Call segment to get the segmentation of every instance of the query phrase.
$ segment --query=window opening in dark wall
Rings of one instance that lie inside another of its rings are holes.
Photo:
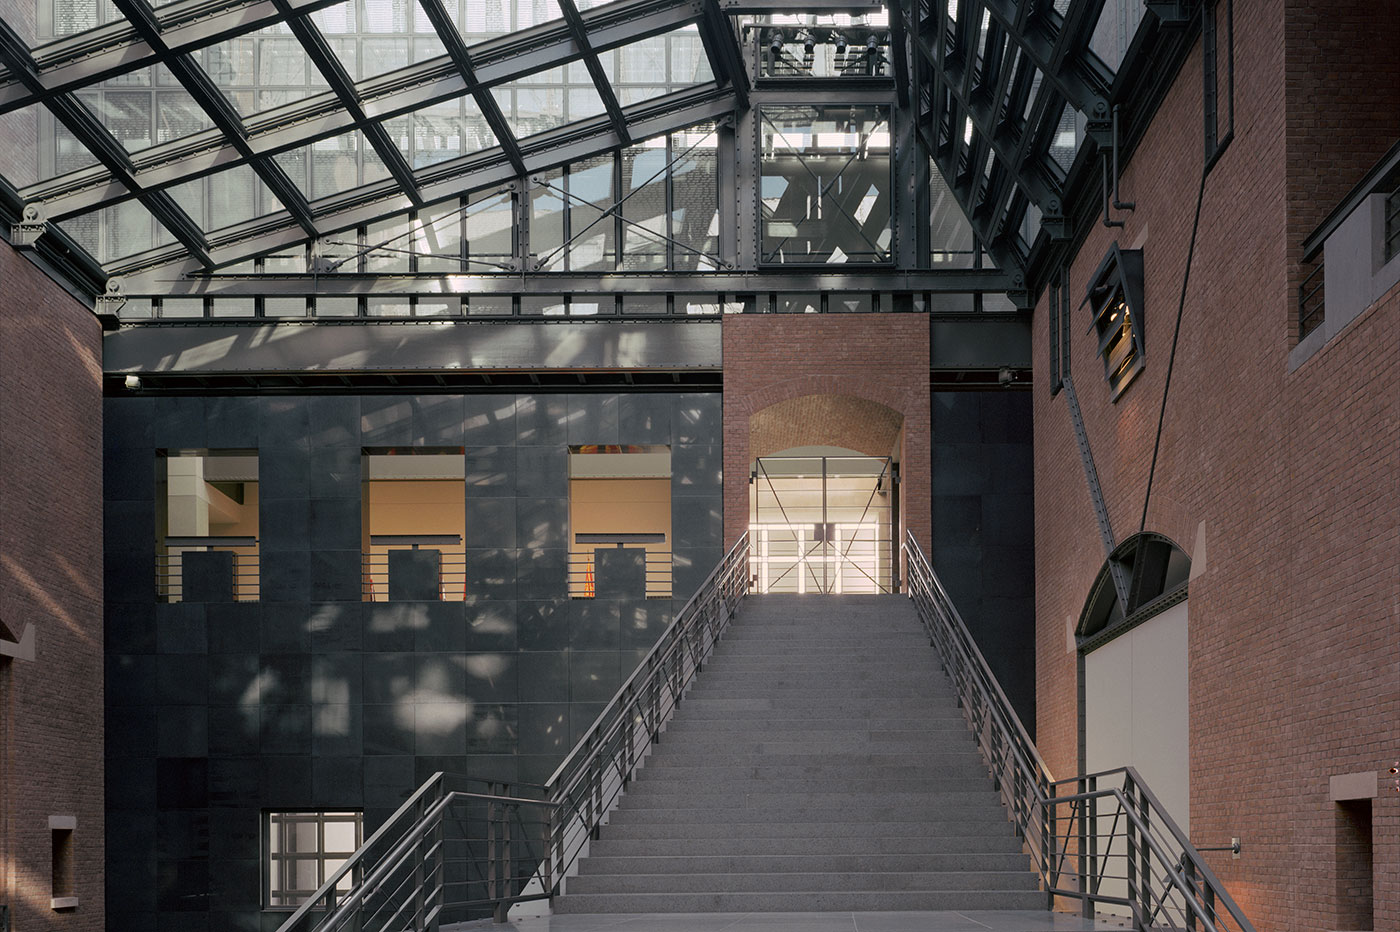
[[[366,601],[462,601],[466,598],[465,511],[465,460],[463,450],[459,448],[367,448],[363,451],[362,548],[362,599]]]
[[[576,445],[570,447],[570,546],[568,584],[571,598],[671,598],[672,592],[671,448],[663,445]]]
[[[258,459],[255,451],[227,450],[161,450],[157,458],[156,585],[158,598],[165,602],[206,602],[257,601],[260,593]]]

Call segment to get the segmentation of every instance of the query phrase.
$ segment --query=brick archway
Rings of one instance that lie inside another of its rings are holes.
[[[929,343],[929,320],[914,314],[790,315],[747,314],[726,316],[723,321],[724,383],[724,515],[726,544],[736,541],[747,527],[750,465],[755,456],[795,446],[834,444],[886,456],[897,441],[903,486],[900,525],[912,531],[926,551],[931,545]],[[846,420],[863,416],[869,422],[857,425]]]

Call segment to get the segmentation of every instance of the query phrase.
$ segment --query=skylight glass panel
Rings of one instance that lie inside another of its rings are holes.
[[[6,157],[0,164],[0,173],[13,186],[21,189],[61,175],[97,164],[97,159],[41,105],[30,105],[0,116],[0,139],[5,139]]]
[[[170,236],[159,224],[151,213],[137,201],[131,200],[62,222],[58,226],[69,234],[91,255],[101,263],[106,264],[152,249],[160,242],[170,242]]]
[[[387,178],[389,174],[382,161],[359,131],[352,131],[335,137],[318,141],[308,146],[277,154],[274,158],[308,199],[315,200],[344,192],[357,187]]]
[[[543,87],[523,85],[518,81],[491,90],[508,124],[512,127],[517,137],[521,139],[558,127],[568,121],[564,87]]]
[[[253,112],[255,97],[253,91],[257,83],[257,73],[255,69],[255,52],[257,40],[248,36],[224,41],[204,49],[194,56],[213,82],[240,114]]]
[[[512,28],[511,20],[513,11],[511,5],[505,2],[487,3],[468,2],[459,21],[459,29],[465,40],[469,43],[510,32]]]
[[[1090,49],[1113,71],[1117,71],[1143,17],[1145,6],[1144,0],[1106,0],[1089,45]]]
[[[232,226],[281,210],[283,206],[261,180],[250,166],[240,165],[169,189],[171,196],[205,232]]]
[[[562,13],[556,0],[513,0],[516,7],[516,29],[524,29],[562,18]]]
[[[358,32],[358,22],[354,0],[345,0],[345,2],[313,12],[310,17],[316,26],[325,36],[352,34]]]
[[[660,36],[651,37],[620,48],[615,51],[618,64],[613,85],[620,102],[626,105],[648,100],[692,85],[714,81],[714,76],[697,31],[691,26]]]
[[[456,100],[428,107],[410,114],[403,120],[405,131],[396,135],[391,134],[403,155],[416,169],[471,154],[496,145],[497,141],[472,97],[467,96]]]

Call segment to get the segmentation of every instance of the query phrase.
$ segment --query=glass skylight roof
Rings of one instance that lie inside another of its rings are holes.
[[[312,244],[397,217],[457,211],[464,197],[492,197],[507,182],[523,183],[574,164],[570,185],[585,185],[584,166],[659,139],[675,151],[680,132],[747,106],[747,82],[783,75],[736,75],[745,43],[770,30],[798,54],[806,45],[868,42],[883,66],[859,77],[882,89],[913,74],[924,86],[898,89],[929,155],[985,247],[1009,244],[1022,254],[1062,219],[1043,208],[1062,202],[1070,171],[1084,168],[1088,113],[1106,105],[1141,27],[1157,22],[1141,0],[1021,0],[1017,4],[967,0],[901,5],[897,14],[807,13],[796,0],[774,4],[788,11],[730,18],[714,0],[86,0],[0,0],[0,135],[6,146],[0,177],[9,211],[32,206],[101,262],[107,274],[175,276],[237,267],[272,256],[318,255]],[[587,249],[648,265],[666,200],[650,193],[634,199],[618,220],[626,235],[571,246],[570,267],[585,266]],[[579,222],[605,208],[586,197],[558,208]],[[508,245],[482,254],[505,270]],[[686,235],[708,245],[709,219]],[[832,78],[817,68],[803,73],[815,80]],[[709,147],[689,158],[715,160]]]
[[[198,0],[0,0],[4,28],[14,39],[0,56],[0,131],[10,143],[0,176],[116,275],[172,262],[172,242],[212,268],[286,248],[278,227],[317,235],[334,232],[332,212],[359,201],[383,201],[386,216],[399,204],[424,201],[418,172],[431,170],[441,191],[439,166],[460,161],[480,172],[495,164],[513,165],[516,176],[547,166],[518,143],[581,123],[598,154],[632,141],[625,108],[689,87],[726,99],[695,24],[701,15],[687,0],[619,0],[562,6],[558,0],[287,0],[292,17],[272,16],[260,0],[232,0],[213,13]],[[712,116],[713,106],[696,113],[692,101],[678,107],[673,130]],[[266,238],[249,240],[240,225],[262,217]],[[237,255],[222,247],[224,230],[239,230]],[[385,182],[395,183],[407,200],[384,201]]]

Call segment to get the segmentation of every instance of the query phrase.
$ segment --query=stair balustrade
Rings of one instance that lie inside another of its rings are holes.
[[[1051,909],[1059,898],[1078,902],[1082,915],[1091,918],[1105,911],[1129,917],[1135,929],[1219,932],[1253,932],[1253,926],[1210,867],[1132,767],[1054,780],[919,545],[911,533],[905,541],[909,594],[956,690],[966,718],[1010,816],[1039,875]]]
[[[279,927],[279,932],[429,932],[444,923],[479,917],[488,911],[501,922],[513,904],[554,897],[616,802],[722,636],[749,587],[749,545],[746,533],[726,554],[544,785],[492,782],[439,773],[426,782]]]

